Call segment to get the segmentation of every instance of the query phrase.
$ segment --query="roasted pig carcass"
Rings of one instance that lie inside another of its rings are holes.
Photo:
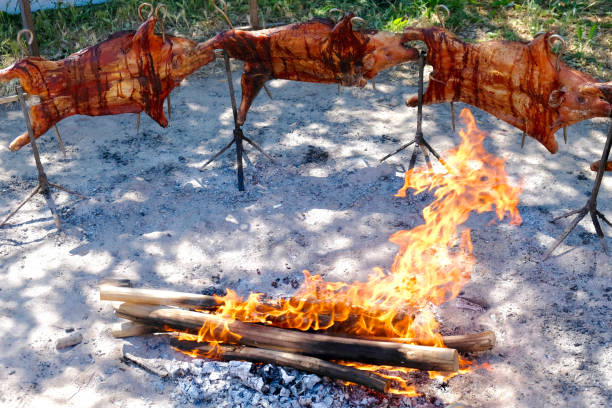
[[[601,165],[601,160],[598,160],[590,165],[590,169],[595,172],[599,171],[599,169]],[[604,171],[612,171],[612,161],[608,161],[606,164]]]
[[[0,82],[17,78],[26,93],[40,96],[40,103],[29,108],[35,138],[41,136],[54,124],[71,115],[80,114],[93,116],[145,112],[163,127],[169,124],[163,110],[163,103],[169,94],[186,76],[214,59],[213,50],[198,48],[198,44],[188,39],[165,35],[165,43],[154,31],[157,19],[152,16],[140,26],[136,32],[118,32],[105,41],[82,50],[59,61],[51,61],[38,57],[27,57],[0,71]],[[10,150],[17,150],[29,142],[27,131],[10,144]]]
[[[403,62],[418,59],[417,49],[405,47],[402,42],[402,35],[385,32],[354,30],[353,25],[358,22],[353,14],[349,13],[336,23],[329,19],[314,19],[310,21],[275,28],[256,31],[229,30],[219,34],[207,42],[205,46],[217,49],[223,49],[233,58],[244,61],[244,72],[242,76],[242,99],[238,115],[238,123],[243,124],[252,102],[266,82],[275,78],[318,83],[338,83],[345,86],[364,86],[368,79],[374,78],[380,71]]]
[[[459,101],[475,106],[513,125],[539,141],[553,154],[559,149],[553,134],[559,129],[589,118],[610,116],[612,109],[612,82],[602,83],[588,75],[568,67],[551,50],[550,33],[540,35],[528,43],[505,41],[492,41],[475,44],[465,43],[445,29],[433,27],[429,28],[409,28],[404,33],[404,41],[420,40],[425,42],[428,48],[427,59],[433,68],[424,97],[424,104],[430,104]],[[418,98],[414,97],[407,102],[409,106],[416,106]]]

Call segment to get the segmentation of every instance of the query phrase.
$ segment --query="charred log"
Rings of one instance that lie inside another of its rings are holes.
[[[249,346],[260,347],[313,356],[318,358],[334,360],[344,360],[375,364],[401,366],[425,370],[446,371],[458,371],[458,354],[455,349],[441,348],[328,336],[282,329],[273,327],[228,320],[219,316],[185,310],[124,303],[118,307],[115,313],[120,317],[159,328],[188,329],[200,329],[209,339]]]
[[[218,357],[225,360],[243,360],[257,363],[274,364],[293,368],[306,372],[359,384],[385,394],[389,388],[388,382],[376,374],[345,366],[313,357],[270,349],[250,347],[225,345],[215,347],[197,342],[180,340],[173,338],[171,344],[181,350],[188,352],[196,351],[200,356],[205,357],[213,353]]]

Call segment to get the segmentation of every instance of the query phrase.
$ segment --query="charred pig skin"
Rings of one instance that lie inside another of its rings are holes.
[[[274,78],[327,84],[338,83],[344,86],[365,86],[367,80],[373,78],[382,70],[406,61],[417,60],[419,51],[404,46],[401,34],[372,31],[354,31],[352,21],[354,15],[349,13],[336,23],[329,19],[314,19],[310,21],[275,28],[256,31],[230,30],[221,33],[207,43],[207,47],[223,49],[233,58],[244,61],[244,71],[241,82],[242,88],[242,99],[238,114],[238,124],[243,125],[250,106],[266,82]]]
[[[559,148],[554,136],[557,130],[588,118],[609,116],[612,111],[612,82],[602,83],[588,75],[570,68],[551,51],[549,40],[552,33],[541,34],[528,43],[509,41],[491,41],[475,44],[465,43],[445,29],[433,27],[429,28],[410,28],[404,31],[404,41],[420,40],[426,43],[428,49],[427,60],[433,67],[424,97],[425,104],[459,101],[475,106],[515,126],[542,143],[552,153],[556,153]],[[416,106],[418,100],[414,97],[406,103],[410,106]]]
[[[164,42],[154,31],[157,19],[152,16],[140,26],[136,32],[119,32],[102,42],[82,50],[59,61],[51,61],[38,57],[25,58],[0,71],[0,82],[17,78],[25,92],[40,96],[40,103],[29,108],[35,138],[39,137],[60,120],[78,114],[94,116],[145,112],[163,127],[169,124],[163,110],[163,102],[169,94],[186,76],[214,59],[214,52],[188,39],[167,35]],[[30,142],[26,131],[11,143],[9,147],[14,152]]]

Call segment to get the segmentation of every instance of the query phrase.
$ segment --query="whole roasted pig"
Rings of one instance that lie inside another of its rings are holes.
[[[86,48],[59,61],[51,61],[38,57],[27,57],[0,71],[0,82],[17,78],[26,93],[40,96],[40,103],[29,108],[35,138],[39,137],[60,120],[75,114],[96,116],[113,114],[145,112],[163,127],[169,124],[163,110],[163,103],[169,94],[186,76],[215,58],[212,50],[198,48],[196,43],[188,39],[166,35],[165,41],[153,32],[158,19],[151,17],[134,32],[119,32],[99,44]],[[27,132],[12,141],[10,150],[17,150],[30,142]]]
[[[424,97],[425,104],[459,101],[475,106],[513,125],[539,141],[553,154],[559,149],[554,135],[557,130],[588,118],[609,116],[612,112],[612,82],[602,83],[586,74],[570,68],[551,51],[550,33],[540,35],[528,43],[508,41],[492,41],[475,44],[465,43],[445,29],[434,27],[430,28],[410,28],[404,31],[404,41],[419,40],[425,42],[428,49],[427,60],[433,67]],[[408,101],[409,106],[417,106],[417,97]]]
[[[321,83],[338,83],[345,86],[364,86],[368,80],[376,76],[380,71],[403,62],[418,59],[418,50],[403,46],[402,35],[385,32],[355,30],[354,26],[362,21],[349,12],[336,23],[330,19],[314,19],[310,21],[275,28],[256,31],[246,31],[234,29],[223,32],[207,42],[204,46],[215,49],[224,49],[231,57],[244,61],[244,72],[242,76],[242,99],[238,114],[238,124],[243,124],[250,106],[266,82],[274,78]]]

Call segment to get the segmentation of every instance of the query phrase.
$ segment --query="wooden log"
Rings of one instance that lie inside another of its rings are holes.
[[[111,335],[116,338],[123,338],[137,336],[145,335],[153,333],[157,331],[156,329],[150,326],[130,321],[114,324],[111,328]]]
[[[117,301],[139,304],[160,305],[185,307],[191,309],[208,309],[215,308],[219,306],[214,297],[205,295],[187,293],[163,290],[122,287],[106,284],[100,285],[100,300]]]
[[[258,363],[273,364],[289,367],[306,372],[359,384],[382,393],[388,392],[390,384],[382,377],[373,373],[360,370],[352,367],[344,366],[317,358],[298,354],[268,349],[242,346],[223,345],[216,348],[217,356],[225,360],[244,360]],[[214,350],[209,344],[190,341],[185,341],[172,338],[171,344],[181,350],[189,352],[195,350],[205,356]]]
[[[461,335],[442,336],[442,339],[446,347],[452,348],[464,353],[471,352],[487,351],[492,349],[496,343],[496,337],[493,331],[486,331],[484,332]],[[414,343],[428,345],[427,343],[423,343],[422,340],[407,338],[390,338],[374,336],[359,336],[359,338],[376,341],[384,341],[400,343]]]
[[[426,370],[453,372],[458,370],[458,352],[454,349],[422,346],[330,336],[283,329],[231,320],[219,316],[179,309],[123,303],[114,311],[119,317],[160,328],[169,327],[179,330],[184,329],[198,329],[205,324],[216,339],[226,342],[231,341],[241,345],[265,348],[307,355],[329,360],[346,360],[364,363],[383,365],[401,366]],[[225,328],[236,336],[223,335]]]
[[[116,288],[114,282],[105,282],[100,284],[100,300],[119,301],[128,303],[185,307],[190,309],[213,310],[220,306],[212,296],[182,292],[153,289],[142,289]],[[363,319],[377,319],[376,313],[383,314],[389,312],[384,309],[378,311],[366,310],[358,306],[342,304],[328,305],[324,307],[310,300],[294,299],[281,299],[281,303],[288,302],[295,306],[301,302],[301,310],[305,311],[334,309],[328,313],[321,312],[318,316],[318,322],[321,327],[327,327],[332,317],[336,319],[341,315],[346,314],[346,320],[335,322],[334,329],[340,331],[347,331]],[[275,316],[274,310],[278,310],[278,305],[262,301],[256,308],[257,313],[267,316],[266,320],[270,321],[272,325],[283,328],[296,328],[287,322],[287,316],[283,315]],[[397,312],[396,319],[400,320],[406,317],[407,310]],[[312,327],[300,327],[302,331]]]

